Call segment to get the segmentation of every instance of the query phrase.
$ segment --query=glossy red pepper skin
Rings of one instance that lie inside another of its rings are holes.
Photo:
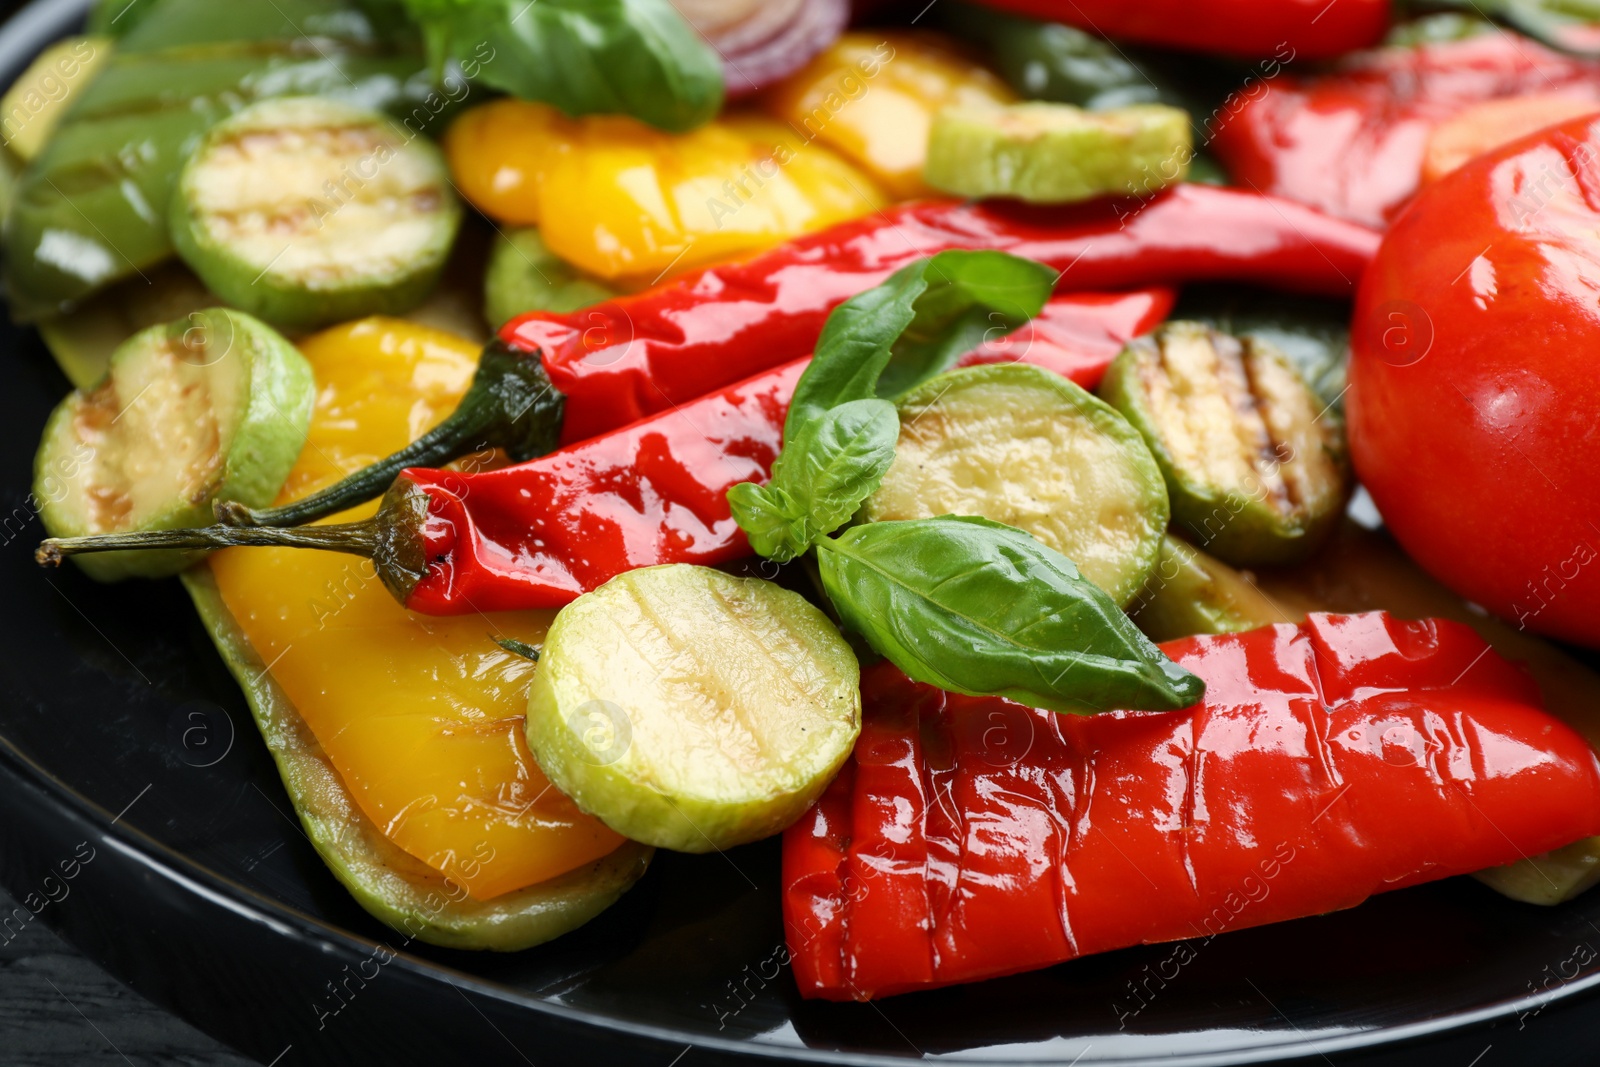
[[[1600,121],[1593,116],[1564,123],[1476,159],[1427,188],[1396,221],[1361,288],[1354,311],[1347,415],[1352,458],[1389,528],[1416,561],[1459,594],[1528,629],[1600,649],[1600,361],[1600,302],[1596,298],[1600,267]]]
[[[831,309],[917,259],[952,248],[999,250],[1044,262],[1063,272],[1057,288],[1065,291],[1110,290],[1207,280],[1238,280],[1283,289],[1335,295],[1349,295],[1378,244],[1376,233],[1284,201],[1232,189],[1185,184],[1145,201],[1103,201],[1066,208],[1029,208],[1011,203],[913,202],[803,238],[742,262],[712,267],[647,291],[565,315],[534,313],[506,324],[500,335],[509,345],[540,354],[551,384],[567,398],[562,442],[578,441],[690,400],[810,352]]]
[[[405,606],[430,615],[558,607],[629,569],[666,563],[720,564],[749,555],[748,541],[731,516],[726,493],[736,483],[769,478],[794,385],[809,360],[800,360],[633,424],[515,466],[487,472],[411,469],[400,475],[430,494],[429,517],[422,532],[429,573],[410,590]],[[1085,294],[1053,298],[1028,331],[995,338],[961,362],[1018,361],[1043,366],[1092,389],[1126,341],[1163,321],[1176,296],[1168,289],[1122,294]]]
[[[781,445],[782,427],[795,384],[808,361],[803,359],[627,427],[515,466],[485,472],[409,469],[399,476],[421,487],[432,498],[423,537],[430,569],[405,600],[408,608],[433,615],[559,607],[629,569],[667,563],[717,564],[749,554],[748,542],[734,520],[725,494],[735,483],[766,479]]]
[[[1112,294],[1078,294],[1054,297],[1035,318],[1009,334],[998,334],[958,362],[959,367],[1004,362],[1025,362],[1055,372],[1090,390],[1096,389],[1110,363],[1132,339],[1152,331],[1169,317],[1177,298],[1176,291],[1165,287]]]
[[[1388,27],[1390,14],[1389,0],[1216,0],[981,0],[991,6],[1050,21],[1063,22],[1115,40],[1250,59],[1279,58],[1325,59],[1377,43]]]
[[[1379,49],[1349,60],[1330,74],[1303,80],[1290,76],[1254,83],[1226,102],[1213,122],[1211,148],[1241,185],[1313,206],[1326,213],[1376,227],[1385,227],[1420,187],[1427,139],[1437,125],[1472,105],[1501,97],[1553,92],[1600,100],[1600,68],[1592,62],[1565,56],[1508,31],[1489,31],[1464,40]]]
[[[1164,651],[1208,682],[1203,703],[1179,713],[1117,712],[1082,718],[1027,709],[1000,699],[957,696],[909,681],[886,663],[863,674],[864,721],[853,759],[810,813],[784,834],[783,876],[787,942],[802,995],[836,1000],[863,999],[1020,972],[1119,947],[1192,938],[1356,906],[1372,894],[1516,860],[1600,831],[1600,765],[1582,737],[1540,709],[1532,679],[1494,653],[1466,626],[1442,620],[1404,622],[1375,613],[1353,616],[1312,615],[1305,624],[1170,642]]]

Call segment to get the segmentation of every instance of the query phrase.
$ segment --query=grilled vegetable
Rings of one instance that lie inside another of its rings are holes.
[[[1184,179],[1193,154],[1190,121],[1184,111],[1156,103],[1092,112],[1065,104],[1025,103],[1003,108],[950,108],[936,115],[931,129],[923,178],[936,190],[969,197],[1009,197],[1037,203],[1067,203],[1109,195],[1146,196]]]
[[[855,656],[826,615],[800,596],[771,583],[678,564],[628,572],[566,607],[551,626],[530,691],[527,724],[529,747],[552,782],[588,812],[628,838],[681,851],[705,852],[764,838],[792,824],[814,802],[850,753],[860,727],[859,669]]]
[[[1129,50],[1091,33],[1060,22],[1038,20],[952,0],[947,0],[930,11],[942,27],[964,39],[985,46],[994,67],[1021,96],[1094,109],[1160,102],[1176,102],[1162,83],[1174,64],[1170,56],[1161,64],[1142,62],[1129,55]]]
[[[761,104],[807,141],[820,141],[860,166],[898,199],[928,194],[923,178],[930,126],[937,111],[950,106],[996,106],[1016,99],[1007,86],[990,71],[950,45],[941,35],[899,30],[890,32],[858,30],[847,33],[800,71],[761,96]]]
[[[849,21],[851,10],[850,0],[672,0],[673,5],[721,57],[728,98],[736,98],[761,90],[795,72],[838,37]]]
[[[452,192],[441,152],[380,114],[320,97],[291,97],[260,102],[212,128],[182,171],[172,208],[172,239],[180,254],[212,291],[231,303],[276,323],[304,328],[379,313],[400,313],[419,303],[431,289],[447,257],[460,220],[460,206]]]
[[[1466,626],[1442,620],[1402,621],[1376,613],[1355,616],[1313,615],[1304,623],[1174,641],[1165,650],[1208,682],[1204,703],[1167,715],[1107,715],[1067,720],[994,699],[971,700],[909,683],[885,663],[865,672],[863,732],[853,757],[815,808],[784,836],[784,915],[801,996],[859,1000],[1024,971],[1111,949],[1208,935],[1351,907],[1373,894],[1467,872],[1566,844],[1600,829],[1600,767],[1584,738],[1541,709],[1538,689],[1519,667],[1499,657]]]
[[[522,740],[525,694],[534,667],[488,642],[485,631],[541,642],[549,617],[531,613],[427,620],[398,608],[377,582],[345,556],[239,551],[214,554],[182,577],[220,651],[242,686],[309,839],[361,905],[408,938],[458,948],[515,950],[550,939],[596,915],[642,873],[650,850],[623,842],[549,786]],[[301,344],[319,387],[308,442],[285,487],[285,498],[301,495],[372,456],[392,450],[452,407],[472,376],[477,345],[390,320],[368,320],[310,337]]]
[[[1258,338],[1238,340],[1197,323],[1177,321],[1130,345],[1108,371],[1100,392],[1145,437],[1166,479],[1174,518],[1199,545],[1226,562],[1242,565],[1290,563],[1313,552],[1340,515],[1350,487],[1340,420],[1315,397],[1282,354]]]
[[[39,334],[73,387],[89,390],[105,376],[111,356],[128,337],[149,327],[185,318],[192,313],[220,303],[180,262],[173,261],[145,271],[145,278],[131,278],[95,295],[71,313],[38,322]]]
[[[110,61],[76,97],[72,109],[22,176],[3,236],[7,287],[12,313],[23,320],[47,317],[71,308],[89,294],[147,270],[172,254],[167,215],[178,173],[208,126],[252,102],[272,95],[322,93],[403,116],[411,128],[425,131],[450,113],[456,100],[433,88],[424,75],[422,56],[383,43],[366,17],[344,0],[141,0],[113,27],[119,30],[138,19],[118,41]],[[307,47],[306,31],[315,28],[315,50]]]
[[[520,459],[538,455],[558,442],[575,443],[681,405],[812,351],[830,310],[919,258],[953,248],[987,247],[1041,261],[1072,276],[1074,289],[1107,289],[1210,278],[1248,279],[1298,290],[1345,293],[1377,244],[1377,234],[1290,204],[1239,191],[1182,185],[1144,205],[1133,217],[1119,220],[1120,204],[1105,202],[1021,215],[995,206],[943,202],[907,204],[791,242],[771,252],[712,268],[568,315],[531,313],[509,323],[486,353],[481,375],[456,415],[407,450],[316,496],[251,518],[261,525],[313,521],[380,495],[402,468],[445,464],[492,441]],[[1015,336],[1015,351],[1075,377],[1098,381],[1104,368],[1097,350],[1087,366],[1058,348],[1048,309],[1033,331]],[[990,359],[1005,336],[981,330]]]
[[[366,911],[411,940],[456,949],[516,951],[544,943],[588,921],[615,902],[645,871],[651,850],[630,842],[601,857],[549,879],[483,899],[472,896],[461,882],[441,873],[394,843],[360,806],[335,763],[231,613],[209,568],[186,571],[182,580],[214,644],[243,691],[258,728],[271,753],[302,828],[334,876]]]
[[[213,308],[168,325],[152,327],[132,337],[113,354],[106,378],[92,389],[76,391],[59,405],[48,421],[35,463],[35,490],[46,530],[55,537],[182,528],[206,521],[216,498],[262,505],[275,498],[304,443],[315,389],[307,362],[286,340],[248,314]],[[171,574],[194,561],[191,553],[117,552],[78,560],[87,573],[100,580]]]
[[[1528,904],[1555,905],[1571,899],[1600,883],[1600,837],[1588,837],[1561,848],[1474,874],[1477,879],[1503,895]]]
[[[574,311],[614,296],[615,292],[550,252],[535,228],[525,228],[498,234],[490,254],[484,284],[484,316],[494,329],[531,310],[562,314]]]
[[[901,400],[901,428],[893,465],[862,511],[868,521],[923,518],[947,514],[976,515],[1022,529],[1073,561],[1084,575],[1121,606],[1142,588],[1155,566],[1170,512],[1160,470],[1139,434],[1117,412],[1067,380],[1043,370],[1017,363],[961,369],[936,378]]]
[[[1350,302],[1342,299],[1277,292],[1253,286],[1205,284],[1185,287],[1169,318],[1200,322],[1241,339],[1260,339],[1283,353],[1324,404],[1342,413],[1350,349]]]
[[[1127,609],[1129,615],[1151,640],[1160,642],[1200,634],[1241,632],[1290,620],[1285,613],[1244,575],[1171,535],[1163,539],[1160,557],[1148,581]]]
[[[56,42],[40,53],[0,100],[0,128],[8,148],[25,163],[36,156],[74,99],[111,54],[111,41],[104,37],[73,37]]]

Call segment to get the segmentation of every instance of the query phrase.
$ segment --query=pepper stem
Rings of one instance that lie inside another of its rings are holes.
[[[407,447],[305,498],[277,507],[253,509],[232,501],[218,501],[214,509],[219,522],[228,526],[286,527],[307,524],[384,494],[401,471],[409,467],[436,467],[467,454],[491,448],[503,448],[516,463],[545,454],[558,446],[566,398],[552,386],[538,354],[516,351],[497,338],[486,345],[471,385],[451,416]]]
[[[256,546],[309,548],[347,553],[371,559],[382,583],[400,603],[405,604],[417,583],[427,574],[429,565],[422,531],[428,515],[429,496],[419,485],[406,479],[397,479],[376,515],[357,523],[285,528],[219,525],[204,528],[144,531],[46,539],[34,553],[39,565],[57,566],[68,556],[84,553],[130,550],[195,550]]]
[[[144,531],[46,539],[35,552],[36,561],[42,565],[59,565],[65,557],[78,554],[109,551],[163,549],[188,550],[251,546],[303,547],[351,553],[371,558],[375,550],[377,520],[356,523],[298,528],[242,527],[219,525],[203,528]]]

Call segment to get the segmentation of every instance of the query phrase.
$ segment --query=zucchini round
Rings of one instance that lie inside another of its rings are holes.
[[[211,290],[230,303],[277,325],[305,329],[375,314],[403,314],[427,297],[446,261],[462,215],[438,147],[380,114],[320,96],[262,100],[213,127],[181,171],[170,215],[172,241],[182,257]]]
[[[924,174],[928,185],[945,192],[968,197],[1009,197],[1037,203],[1065,203],[1112,195],[1145,196],[1184,179],[1193,156],[1191,125],[1186,111],[1165,105],[1144,104],[1091,112],[1066,104],[1031,102],[996,108],[952,108],[937,114],[931,129]]]
[[[305,357],[271,328],[242,312],[213,308],[138,333],[113,352],[105,378],[91,389],[74,391],[51,413],[35,461],[33,490],[45,529],[53,537],[184,528],[210,524],[214,499],[229,499],[262,508],[274,500],[305,442],[316,391]],[[88,574],[102,581],[170,575],[194,562],[194,552],[122,551],[73,557]]]
[[[1257,336],[1239,340],[1197,322],[1173,322],[1134,342],[1111,364],[1100,392],[1144,436],[1166,479],[1174,518],[1198,547],[1234,566],[1281,565],[1302,561],[1320,545],[1341,516],[1351,487],[1340,420],[1330,406],[1325,407],[1280,351]]]
[[[532,311],[563,313],[577,310],[613,297],[615,292],[549,251],[537,229],[530,227],[499,233],[490,252],[485,277],[484,316],[496,330],[509,320]]]
[[[691,853],[722,849],[776,834],[797,819],[820,795],[852,750],[860,725],[859,667],[855,655],[825,614],[799,595],[768,582],[688,565],[668,565],[627,572],[564,608],[551,626],[530,691],[527,731],[531,751],[550,780],[585,811],[634,841]]]
[[[1065,378],[1035,366],[998,364],[955,370],[930,380],[900,401],[901,426],[895,461],[861,514],[868,521],[930,518],[947,514],[979,516],[1024,530],[1073,561],[1083,576],[1125,606],[1145,584],[1156,563],[1170,512],[1160,471],[1141,437],[1116,411]]]

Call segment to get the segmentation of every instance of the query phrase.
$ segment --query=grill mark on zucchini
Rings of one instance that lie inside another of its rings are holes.
[[[216,294],[271,321],[304,328],[376,313],[401,314],[425,298],[444,266],[460,217],[441,152],[382,115],[322,97],[288,97],[261,102],[213,127],[182,171],[173,200],[172,237],[182,257]]]
[[[1202,548],[1238,566],[1293,562],[1306,556],[1330,529],[1349,487],[1339,426],[1281,353],[1259,337],[1239,340],[1196,322],[1174,322],[1132,343],[1112,365],[1101,391],[1142,433],[1163,468],[1175,517]]]

